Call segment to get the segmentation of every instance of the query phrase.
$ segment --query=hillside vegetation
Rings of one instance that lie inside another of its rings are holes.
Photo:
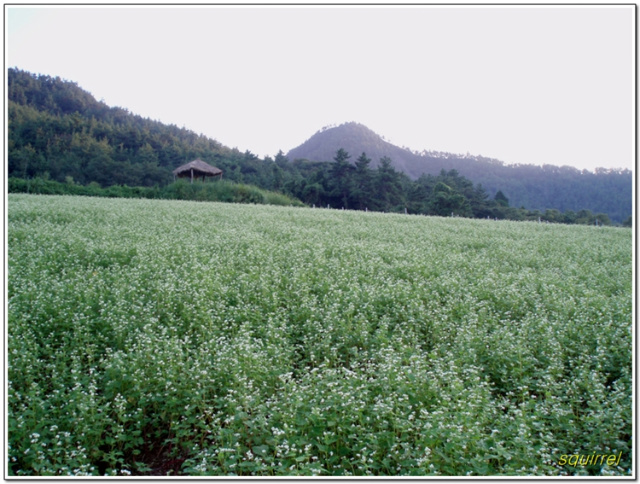
[[[52,180],[39,178],[31,179],[9,178],[8,183],[8,192],[13,193],[20,193],[54,195],[74,195],[115,198],[138,198],[180,200],[207,201],[296,206],[305,206],[302,202],[279,193],[266,191],[251,185],[240,184],[224,180],[218,180],[212,183],[206,183],[197,182],[192,184],[183,179],[162,187],[145,187],[111,186],[104,188],[95,182],[85,186],[74,183],[62,183]]]
[[[632,232],[618,228],[413,216],[318,209],[152,200],[134,200],[9,194],[8,210],[7,473],[12,476],[87,475],[302,476],[631,475],[632,469]],[[615,462],[578,465],[565,462],[568,454],[615,455]]]
[[[443,170],[455,170],[462,176],[483,187],[491,198],[501,190],[514,207],[522,207],[543,212],[548,209],[555,209],[563,212],[584,210],[605,213],[613,220],[621,222],[631,215],[632,193],[632,174],[630,170],[600,168],[593,172],[566,166],[543,165],[539,166],[522,164],[510,165],[498,160],[481,156],[465,155],[423,150],[418,152],[396,146],[386,141],[380,136],[361,124],[352,122],[336,126],[323,128],[302,144],[286,153],[290,159],[305,159],[313,161],[331,161],[339,147],[357,155],[363,151],[374,160],[373,167],[383,157],[391,158],[393,167],[416,180],[426,174],[437,175]]]
[[[349,125],[323,132],[321,142],[324,152],[317,162],[292,159],[281,151],[274,157],[259,158],[250,152],[231,149],[214,140],[185,129],[167,125],[135,115],[122,108],[107,106],[72,82],[13,69],[8,69],[8,173],[10,177],[28,180],[39,178],[65,184],[86,186],[93,183],[105,188],[113,186],[144,187],[163,189],[173,181],[172,170],[197,157],[223,170],[225,180],[281,193],[310,205],[361,210],[462,216],[466,217],[548,221],[568,223],[631,223],[631,187],[629,173],[584,174],[578,179],[567,179],[561,170],[552,176],[521,173],[518,183],[526,185],[515,189],[511,180],[488,169],[478,160],[464,160],[466,170],[473,165],[486,177],[494,177],[481,185],[469,175],[455,169],[457,159],[438,158],[440,165],[430,164],[431,172],[416,179],[411,178],[414,154],[393,146],[362,126]],[[590,187],[594,179],[607,190],[598,189],[596,197]],[[348,128],[361,134],[334,138]],[[345,155],[340,163],[334,163],[341,149]],[[606,198],[611,204],[591,203]],[[564,180],[569,184],[558,189],[559,180]],[[563,202],[568,196],[573,200],[568,204]],[[546,201],[538,203],[543,193]],[[333,147],[336,141],[345,146]]]
[[[69,177],[81,185],[96,182],[103,186],[117,185],[148,186],[168,183],[173,180],[171,170],[193,159],[200,158],[215,165],[218,161],[242,158],[241,154],[225,147],[216,141],[182,128],[170,126],[135,115],[122,108],[107,106],[72,82],[46,76],[37,76],[10,68],[8,74],[9,165],[8,170],[10,176],[25,178],[47,175],[52,179],[63,182]]]

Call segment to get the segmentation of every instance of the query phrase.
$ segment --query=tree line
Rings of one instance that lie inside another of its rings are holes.
[[[390,157],[382,157],[372,169],[372,160],[363,152],[354,161],[345,149],[337,150],[333,162],[290,161],[281,150],[275,157],[259,158],[251,152],[229,148],[214,140],[186,129],[137,116],[122,108],[106,106],[72,82],[46,76],[37,76],[24,71],[8,69],[8,173],[11,178],[48,180],[67,186],[96,184],[103,188],[114,186],[161,188],[173,183],[172,169],[198,157],[223,170],[225,180],[282,193],[312,206],[418,214],[524,220],[544,220],[567,223],[610,223],[609,216],[586,211],[561,213],[557,210],[535,211],[512,207],[501,191],[492,199],[483,188],[453,170],[442,170],[438,175],[424,174],[415,180],[394,168]]]
[[[442,170],[439,175],[424,174],[416,180],[412,180],[405,174],[396,170],[389,157],[381,157],[375,169],[370,168],[372,160],[363,152],[353,164],[349,163],[351,155],[341,147],[336,153],[331,163],[317,163],[311,176],[305,177],[287,176],[289,167],[312,163],[299,161],[290,162],[281,151],[272,162],[268,157],[266,163],[272,163],[274,175],[270,180],[277,185],[271,187],[314,206],[341,209],[379,211],[400,213],[478,218],[521,220],[572,224],[611,225],[611,220],[606,214],[600,213],[595,214],[588,210],[562,212],[552,209],[542,211],[511,207],[508,198],[499,190],[492,199],[480,184],[475,185],[467,178],[462,176],[455,170]]]
[[[621,222],[632,213],[632,174],[630,170],[597,168],[594,172],[567,166],[516,164],[506,164],[499,160],[485,157],[423,150],[419,152],[393,145],[364,125],[354,122],[348,122],[337,126],[324,127],[299,146],[289,151],[287,155],[291,160],[299,159],[330,161],[339,147],[355,154],[365,151],[373,160],[374,165],[385,155],[393,160],[393,166],[415,180],[425,173],[436,175],[442,171],[454,169],[461,175],[469,179],[475,184],[481,184],[492,197],[500,190],[510,199],[513,206],[545,211],[548,207],[562,211],[586,209],[607,213],[613,221]]]

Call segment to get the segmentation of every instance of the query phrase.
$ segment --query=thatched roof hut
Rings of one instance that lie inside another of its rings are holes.
[[[214,177],[218,176],[222,177],[223,171],[210,165],[198,158],[173,170],[174,177],[190,177],[192,184],[194,178],[202,177],[203,182],[206,176]]]

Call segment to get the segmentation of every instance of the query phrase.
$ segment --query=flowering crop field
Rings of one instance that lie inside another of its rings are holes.
[[[633,475],[632,420],[632,233],[629,229],[398,215],[303,208],[170,201],[8,195],[8,475],[58,475],[351,476],[382,475]]]

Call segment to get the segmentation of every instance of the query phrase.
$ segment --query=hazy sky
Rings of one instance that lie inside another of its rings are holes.
[[[213,138],[226,145],[263,156],[295,148],[325,125],[354,121],[362,123],[395,144],[417,150],[425,149],[487,156],[511,163],[571,165],[579,168],[612,167],[632,168],[635,164],[635,7],[629,6],[419,6],[403,7],[348,6],[181,7],[5,6],[5,65],[70,80],[111,106],[121,106],[138,115],[185,127]]]

